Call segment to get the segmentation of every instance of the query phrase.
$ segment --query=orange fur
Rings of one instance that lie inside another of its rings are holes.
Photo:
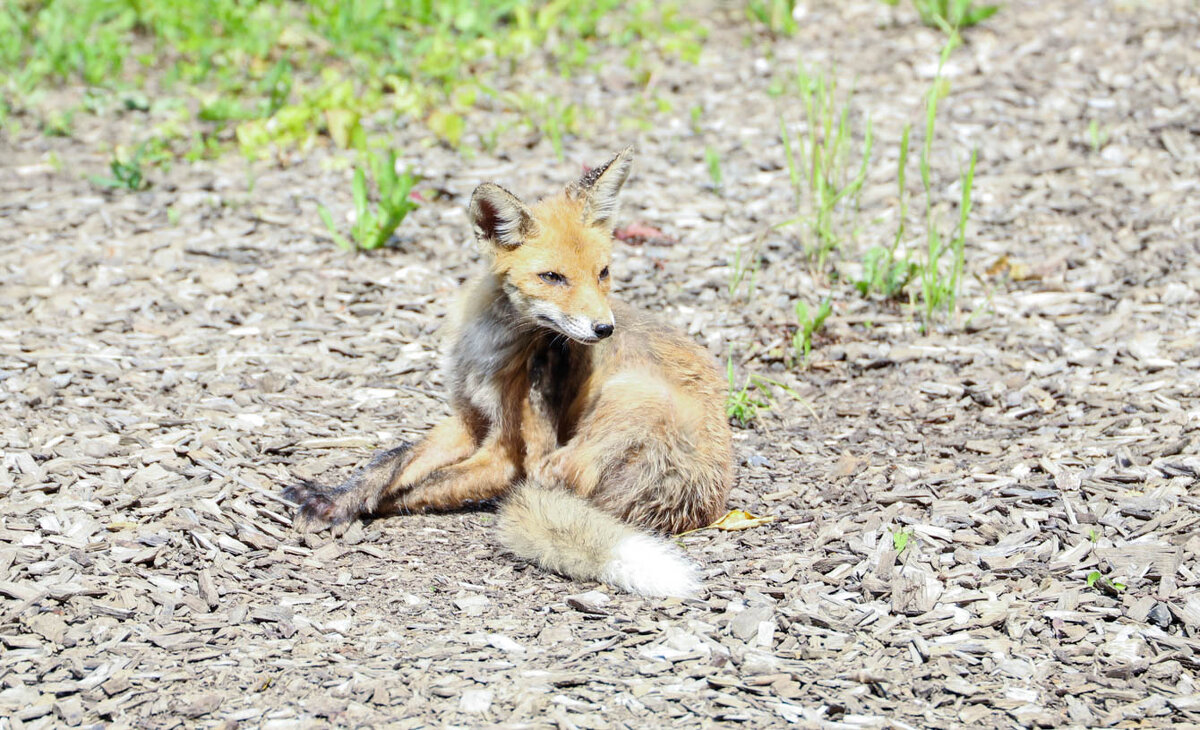
[[[691,593],[697,584],[690,567],[672,548],[619,524],[676,533],[708,524],[722,512],[732,478],[731,435],[724,411],[722,383],[708,354],[685,336],[624,305],[609,301],[616,195],[629,171],[629,149],[558,194],[528,207],[502,188],[486,182],[477,189],[470,204],[475,233],[490,266],[469,288],[451,332],[448,378],[454,414],[414,448],[402,447],[379,455],[336,491],[296,486],[288,494],[300,504],[297,523],[306,530],[344,522],[361,514],[449,509],[513,493],[502,510],[503,540],[515,553],[576,577],[605,579],[639,593]],[[577,495],[569,500],[550,496],[557,489]],[[570,527],[555,527],[546,520],[564,518]],[[646,565],[636,557],[647,550]]]

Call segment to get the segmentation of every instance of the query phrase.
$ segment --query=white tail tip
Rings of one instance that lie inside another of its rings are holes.
[[[669,542],[646,534],[635,533],[624,536],[613,548],[611,556],[600,577],[602,581],[630,592],[645,596],[667,596],[684,598],[696,596],[701,585],[695,566],[689,561]]]

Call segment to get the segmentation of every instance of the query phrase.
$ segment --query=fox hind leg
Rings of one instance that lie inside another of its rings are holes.
[[[303,532],[314,532],[328,526],[341,525],[360,516],[385,512],[398,494],[418,483],[439,469],[468,459],[476,449],[476,441],[469,426],[456,414],[439,424],[415,445],[407,442],[393,449],[377,452],[366,465],[357,470],[348,480],[338,487],[327,488],[308,482],[289,487],[283,495],[298,505],[295,521],[296,528]]]
[[[393,512],[417,512],[450,510],[499,497],[509,490],[522,471],[515,449],[498,438],[488,442],[466,460],[436,469],[412,486],[389,497],[382,511]]]
[[[298,505],[294,524],[300,532],[315,532],[327,526],[338,525],[372,511],[378,496],[401,472],[411,456],[412,443],[406,442],[395,448],[376,453],[366,465],[360,468],[342,485],[332,488],[324,488],[313,482],[307,481],[288,487],[282,496]]]

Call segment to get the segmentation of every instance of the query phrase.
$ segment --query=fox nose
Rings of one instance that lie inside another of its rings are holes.
[[[593,327],[596,336],[602,339],[610,336],[614,330],[614,325],[606,323],[596,323]]]

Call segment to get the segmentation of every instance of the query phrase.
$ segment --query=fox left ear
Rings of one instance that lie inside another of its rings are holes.
[[[633,147],[627,147],[606,164],[589,170],[579,180],[568,187],[568,193],[574,197],[582,199],[585,203],[584,212],[585,221],[595,225],[613,227],[618,210],[618,193],[628,177],[632,163]]]
[[[522,244],[534,229],[533,217],[527,207],[514,195],[494,183],[483,183],[477,187],[472,196],[469,211],[477,240],[490,243],[505,249],[514,249]]]

